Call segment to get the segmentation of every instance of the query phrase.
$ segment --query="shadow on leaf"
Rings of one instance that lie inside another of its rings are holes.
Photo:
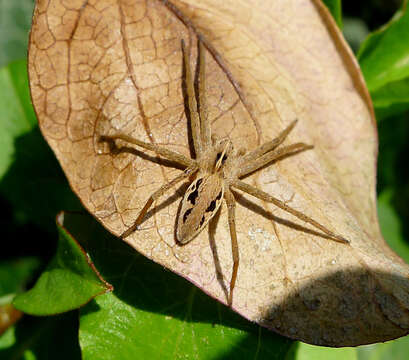
[[[392,290],[399,289],[398,294],[408,293],[409,285],[408,279],[389,273],[375,273],[365,269],[347,269],[306,281],[303,287],[294,290],[284,303],[268,310],[263,315],[263,325],[289,337],[310,343],[331,346],[350,346],[388,340],[404,335],[408,332],[409,324],[403,302],[392,295]],[[213,300],[181,277],[165,270],[160,266],[140,255],[124,242],[111,236],[96,222],[74,214],[66,217],[66,225],[90,253],[95,265],[100,271],[103,277],[115,287],[113,295],[136,310],[141,322],[147,314],[160,314],[171,319],[179,319],[186,323],[209,324],[213,327],[221,326],[246,332],[249,338],[241,339],[242,343],[252,342],[255,350],[259,341],[278,344],[290,342],[246,320],[223,305]],[[98,312],[96,307],[84,310]]]
[[[15,216],[20,223],[24,224],[28,222],[33,223],[41,229],[53,234],[55,233],[55,225],[54,220],[56,215],[61,209],[78,210],[82,208],[78,200],[73,194],[61,169],[55,157],[43,138],[37,126],[34,130],[19,137],[15,140],[13,160],[7,172],[0,181],[0,192],[12,205]]]
[[[226,349],[227,353],[220,354],[220,359],[227,358],[244,359],[258,351],[271,358],[282,359],[292,342],[257,325],[246,320],[223,305],[215,301],[187,281],[140,255],[126,243],[108,233],[95,221],[88,216],[67,213],[63,224],[70,232],[88,251],[95,265],[105,280],[114,285],[114,292],[95,299],[81,310],[81,318],[91,318],[92,330],[88,328],[85,332],[98,338],[98,333],[119,328],[125,332],[121,337],[127,336],[124,323],[115,323],[123,316],[133,319],[128,330],[135,342],[144,338],[143,344],[150,341],[157,343],[158,339],[147,340],[148,337],[141,324],[146,324],[152,333],[163,331],[162,321],[174,321],[175,329],[183,323],[192,328],[192,332],[202,333],[201,324],[206,324],[206,334],[223,332],[227,338]],[[98,342],[111,341],[113,354],[117,345],[119,349],[122,344],[102,335]],[[229,332],[234,333],[235,344],[229,343]],[[151,317],[160,314],[162,316],[152,324]],[[105,302],[100,300],[105,297],[112,297]],[[262,349],[256,351],[262,345]]]

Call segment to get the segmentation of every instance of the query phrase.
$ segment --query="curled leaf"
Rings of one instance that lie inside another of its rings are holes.
[[[348,246],[323,238],[307,225],[282,210],[238,192],[236,215],[240,260],[233,309],[247,318],[287,336],[312,343],[336,346],[356,345],[395,338],[407,334],[409,325],[408,266],[386,246],[379,230],[375,199],[375,173],[377,138],[372,105],[357,64],[326,8],[318,0],[237,2],[212,0],[158,1],[126,0],[84,1],[42,0],[37,2],[30,41],[29,68],[32,98],[43,133],[62,165],[72,187],[88,210],[110,231],[119,236],[131,227],[150,194],[181,172],[140,147],[118,152],[100,141],[100,137],[121,132],[143,141],[164,145],[190,157],[189,132],[182,88],[183,73],[181,43],[184,38],[191,55],[192,68],[196,61],[198,37],[206,48],[206,96],[213,132],[219,137],[229,137],[235,147],[250,150],[273,138],[297,117],[299,122],[287,141],[314,144],[314,149],[280,161],[246,178],[246,182],[273,195],[349,240]],[[139,229],[124,239],[139,252],[190,280],[216,299],[225,302],[232,269],[232,254],[226,207],[222,206],[218,219],[189,244],[180,247],[175,241],[175,222],[180,201],[187,183],[158,199]]]

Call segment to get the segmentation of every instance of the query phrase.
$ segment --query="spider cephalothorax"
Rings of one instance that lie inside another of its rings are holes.
[[[224,200],[227,205],[229,226],[232,245],[233,266],[230,284],[230,292],[227,301],[230,306],[233,300],[233,292],[237,276],[239,263],[239,253],[235,221],[235,207],[236,201],[231,188],[238,189],[264,201],[272,203],[318,229],[329,239],[344,243],[349,243],[346,239],[334,233],[316,221],[304,214],[290,207],[282,201],[240,180],[242,178],[282,158],[314,148],[301,142],[285,146],[280,146],[294,127],[297,121],[292,122],[274,139],[247,153],[243,150],[236,151],[229,139],[218,140],[212,137],[210,122],[208,118],[205,99],[204,48],[203,44],[199,41],[199,89],[196,97],[194,88],[193,77],[191,73],[189,56],[182,40],[182,45],[185,73],[185,83],[189,116],[195,158],[190,158],[159,145],[141,141],[124,134],[117,134],[113,136],[101,136],[102,140],[114,141],[118,139],[152,151],[162,157],[172,161],[186,169],[170,182],[165,184],[150,196],[138,216],[133,227],[127,230],[123,236],[127,236],[141,224],[148,210],[157,199],[176,184],[193,176],[193,180],[184,195],[178,217],[176,232],[176,239],[178,243],[185,244],[193,240],[206,226],[211,219],[217,212]],[[200,102],[198,107],[196,98]]]

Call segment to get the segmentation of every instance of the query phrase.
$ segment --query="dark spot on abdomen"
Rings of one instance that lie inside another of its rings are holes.
[[[196,229],[196,231],[200,229],[203,225],[205,220],[205,216],[202,216],[201,220]]]
[[[216,198],[216,200],[220,200],[222,196],[222,192],[221,190]]]
[[[198,197],[199,189],[200,186],[202,182],[202,178],[198,179],[195,186],[193,191],[191,192],[187,198],[188,201],[193,205],[195,205],[197,197]]]
[[[195,205],[197,197],[198,197],[198,192],[199,191],[195,190],[190,194],[189,195],[187,199],[192,205]]]
[[[186,211],[183,216],[183,223],[185,223],[187,219],[187,218],[192,211],[192,208],[191,208],[187,210]]]
[[[213,212],[215,210],[216,206],[216,200],[212,200],[210,204],[206,210],[206,212]]]
[[[213,212],[215,210],[216,206],[216,202],[220,200],[222,196],[222,191],[220,191],[215,200],[212,200],[210,204],[206,210],[206,212]]]

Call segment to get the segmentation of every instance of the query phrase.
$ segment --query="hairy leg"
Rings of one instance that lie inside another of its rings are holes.
[[[231,185],[236,188],[264,201],[272,203],[278,207],[291,214],[295,216],[301,220],[311,225],[320,230],[327,235],[329,239],[339,242],[348,244],[350,242],[341,236],[334,233],[316,221],[302,213],[290,207],[283,202],[272,196],[258,189],[239,180],[235,180]]]
[[[243,158],[244,162],[248,162],[254,159],[258,158],[267,152],[271,151],[273,150],[283,142],[295,126],[298,120],[296,119],[285,129],[279,134],[279,136],[272,140],[261,145],[257,148],[249,153],[243,156]]]
[[[257,170],[271,162],[285,156],[294,155],[300,152],[314,148],[313,146],[302,143],[296,143],[291,145],[280,148],[273,151],[268,152],[258,158],[252,160],[247,163],[243,163],[239,172],[238,175],[239,178],[251,173]]]
[[[233,266],[231,279],[230,284],[230,291],[228,301],[228,305],[231,306],[233,299],[233,292],[236,282],[239,264],[239,252],[237,238],[235,219],[235,200],[234,196],[228,187],[226,187],[224,194],[228,210],[228,219],[231,239],[232,247]]]

